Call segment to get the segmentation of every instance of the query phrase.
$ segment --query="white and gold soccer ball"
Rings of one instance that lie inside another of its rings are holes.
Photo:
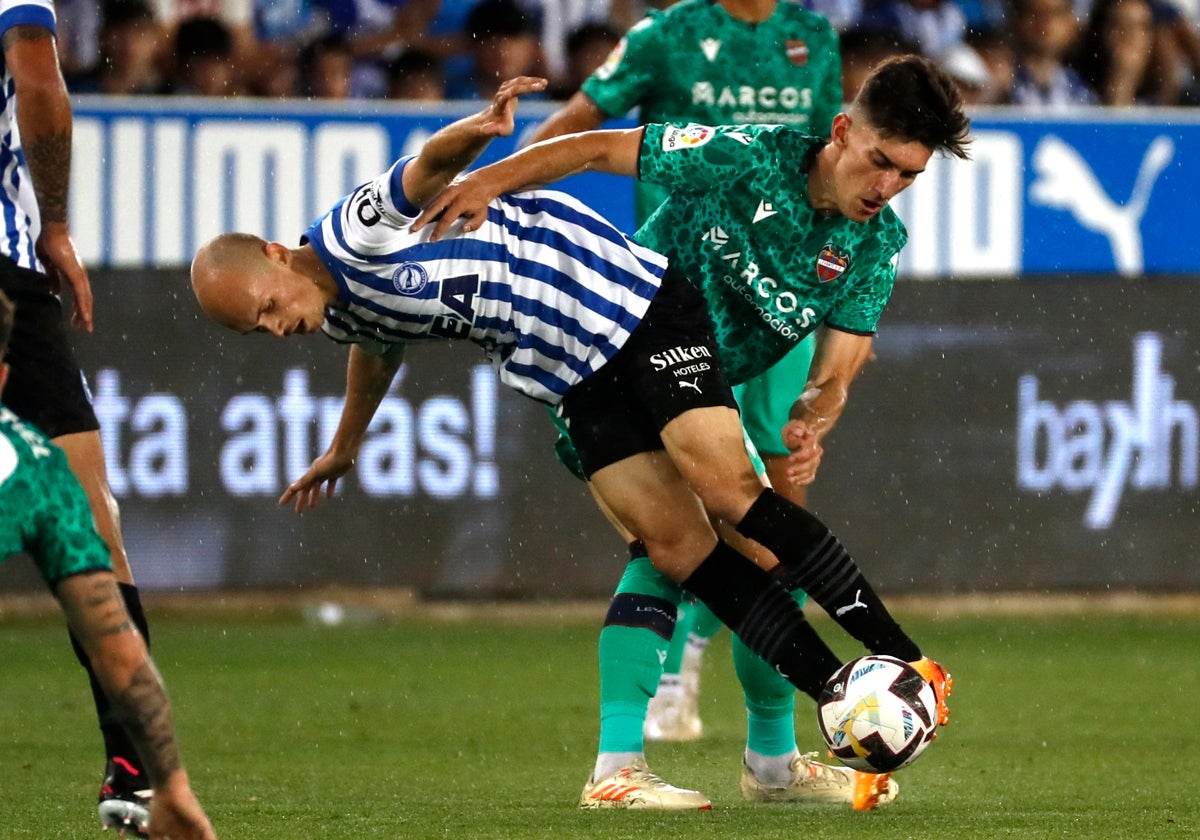
[[[891,656],[869,655],[850,661],[837,671],[825,686],[817,704],[819,728],[833,755],[846,765],[857,770],[873,773],[892,772],[912,763],[926,748],[935,735],[937,706],[933,689],[911,665]]]

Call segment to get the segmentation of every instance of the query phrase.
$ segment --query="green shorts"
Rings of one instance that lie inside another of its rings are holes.
[[[734,393],[741,409],[743,426],[751,442],[765,456],[781,456],[789,454],[780,434],[790,415],[790,410],[804,389],[815,352],[815,334],[811,334],[778,362],[762,374],[734,388]]]

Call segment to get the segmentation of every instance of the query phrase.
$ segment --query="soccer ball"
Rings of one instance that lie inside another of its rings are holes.
[[[910,764],[922,753],[934,736],[936,728],[936,699],[932,688],[912,666],[891,656],[871,655],[852,660],[837,671],[825,686],[818,700],[818,726],[834,757],[853,769],[873,773],[891,772]]]

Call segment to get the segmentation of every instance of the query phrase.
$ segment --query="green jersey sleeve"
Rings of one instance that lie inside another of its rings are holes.
[[[12,413],[0,405],[0,469],[0,560],[16,552],[30,555],[44,580],[51,586],[69,576],[89,571],[111,570],[109,550],[97,533],[84,491],[71,471],[63,452],[30,427],[18,421]]]
[[[747,171],[768,164],[774,153],[775,145],[771,126],[747,125],[721,126],[649,124],[645,127],[639,155],[638,180],[665,186],[673,192],[705,191],[725,182],[741,178]]]
[[[84,492],[72,473],[62,452],[55,446],[53,461],[44,474],[46,491],[34,557],[43,578],[52,586],[66,577],[88,571],[112,570],[108,548],[96,532],[90,509]]]

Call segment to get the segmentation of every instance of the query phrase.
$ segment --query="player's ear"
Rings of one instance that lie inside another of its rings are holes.
[[[263,252],[267,259],[271,261],[285,266],[289,264],[291,260],[291,250],[286,246],[281,243],[272,241],[264,242]]]
[[[0,394],[2,394],[8,376],[9,368],[8,364],[0,361]]]
[[[831,133],[831,139],[834,144],[840,147],[845,147],[852,122],[852,117],[847,113],[843,112],[835,116],[832,124]]]

